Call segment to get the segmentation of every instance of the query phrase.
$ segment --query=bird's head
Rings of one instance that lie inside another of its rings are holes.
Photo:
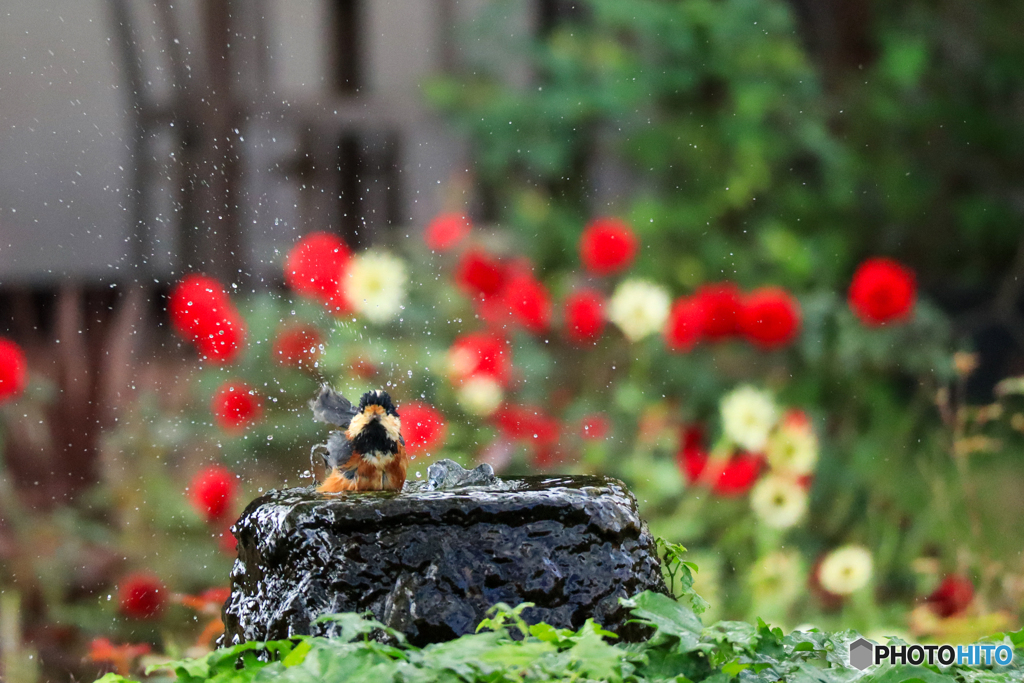
[[[365,393],[360,400],[357,414],[352,418],[346,434],[358,451],[365,454],[377,452],[386,453],[396,453],[401,437],[401,424],[399,415],[389,395],[384,390],[374,390]]]

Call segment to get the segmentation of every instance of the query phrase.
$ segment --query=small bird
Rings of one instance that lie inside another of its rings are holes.
[[[328,386],[323,385],[318,396],[311,403],[315,420],[338,426],[340,430],[331,432],[326,445],[325,462],[331,470],[329,475],[317,490],[321,492],[401,490],[404,486],[408,461],[401,431],[400,417],[388,393],[382,390],[369,391],[362,396],[358,407],[354,407],[345,397]]]

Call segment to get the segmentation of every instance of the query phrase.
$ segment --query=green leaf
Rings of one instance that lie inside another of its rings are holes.
[[[382,632],[404,643],[405,635],[368,616],[372,613],[367,612],[363,614],[348,613],[323,615],[314,620],[312,624],[330,623],[337,624],[341,631],[341,636],[335,636],[346,642],[350,642],[360,638],[365,639],[375,632]]]
[[[136,681],[124,677],[118,674],[112,672],[106,674],[96,681],[95,683],[137,683]]]
[[[735,677],[742,671],[749,669],[751,665],[742,663],[737,660],[732,660],[721,667],[723,673],[727,674],[731,677]]]
[[[480,669],[481,658],[489,651],[508,641],[507,633],[498,631],[466,635],[456,640],[427,646],[421,651],[419,659],[421,667],[426,669],[451,671],[465,678],[471,679]]]
[[[483,620],[477,627],[476,632],[483,630],[500,631],[505,631],[509,623],[513,623],[524,636],[529,634],[529,628],[521,615],[524,610],[534,606],[534,603],[525,602],[513,608],[505,603],[498,603],[488,610],[490,617]]]
[[[576,633],[570,629],[558,629],[548,624],[542,622],[529,627],[530,634],[543,642],[547,642],[559,646],[568,646],[573,642],[572,638]]]
[[[379,681],[393,680],[401,663],[396,662],[376,651],[365,643],[350,644],[319,640],[314,645],[301,663],[289,668],[272,669],[268,667],[255,679],[257,683],[272,681],[276,683],[319,683],[323,681]]]
[[[704,683],[727,683],[731,680],[733,676],[723,671],[715,674],[704,679]]]
[[[479,655],[479,661],[483,663],[498,665],[502,668],[513,668],[522,669],[530,666],[543,656],[557,652],[556,648],[550,643],[538,641],[508,641],[487,649]]]
[[[1015,649],[1024,648],[1024,629],[1022,629],[1017,631],[1008,633],[1006,634],[1010,639]]]
[[[925,41],[918,37],[902,37],[892,40],[885,47],[881,62],[882,71],[894,82],[900,86],[907,87],[915,85],[918,81],[927,64],[928,56],[928,50]]]
[[[282,660],[282,665],[287,668],[301,664],[312,647],[313,641],[307,639],[301,642],[286,656]]]
[[[604,629],[590,618],[574,637],[574,644],[566,653],[573,668],[593,679],[613,681],[621,680],[626,670],[633,668],[628,662],[628,652],[605,641],[605,637],[618,638],[615,634]]]
[[[952,677],[937,673],[923,666],[907,666],[899,665],[875,674],[870,674],[860,679],[861,683],[949,683],[953,681]]]
[[[703,627],[699,619],[692,609],[663,594],[645,591],[629,599],[620,599],[621,604],[630,610],[638,622],[654,627],[657,633],[678,639],[680,648],[685,651],[695,649],[699,641]]]

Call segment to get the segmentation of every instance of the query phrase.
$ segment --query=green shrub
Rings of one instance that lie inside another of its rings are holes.
[[[157,665],[150,670],[172,672],[178,683],[241,683],[275,681],[294,683],[333,681],[407,682],[432,681],[498,682],[549,681],[664,681],[724,683],[731,680],[837,683],[858,678],[860,672],[848,666],[848,643],[859,637],[852,631],[833,633],[797,631],[787,635],[759,620],[756,625],[743,622],[724,621],[705,627],[693,609],[664,595],[646,592],[626,601],[638,621],[652,627],[652,638],[637,644],[614,644],[614,635],[589,620],[577,631],[540,624],[528,626],[519,615],[523,607],[496,606],[474,634],[420,648],[408,645],[400,634],[373,620],[349,613],[328,617],[341,625],[341,638],[302,637],[265,643],[250,642],[216,651],[203,657]],[[859,680],[869,682],[975,683],[1019,679],[1024,670],[1019,664],[1024,651],[1017,649],[1017,662],[1007,667],[951,667],[943,671],[931,666],[877,665]],[[1024,631],[994,636],[990,642],[1005,642],[1015,648],[1024,645]],[[125,683],[130,680],[110,673],[97,683]],[[373,638],[384,635],[391,645]]]

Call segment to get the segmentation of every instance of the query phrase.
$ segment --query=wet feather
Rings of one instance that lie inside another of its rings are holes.
[[[337,426],[343,429],[347,429],[353,417],[357,415],[359,411],[341,394],[325,384],[321,386],[318,396],[309,403],[313,411],[314,420]]]

